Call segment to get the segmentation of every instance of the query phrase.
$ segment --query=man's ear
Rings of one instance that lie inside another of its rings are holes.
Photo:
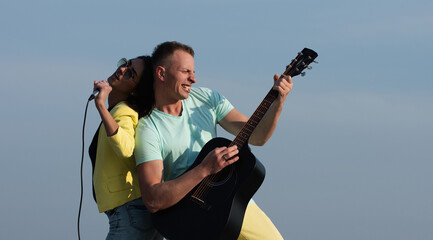
[[[165,81],[165,68],[162,66],[157,66],[155,71],[156,75],[157,78],[162,81]]]

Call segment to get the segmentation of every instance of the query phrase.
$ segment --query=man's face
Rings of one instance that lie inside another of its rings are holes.
[[[169,60],[164,74],[165,74],[164,78],[165,86],[168,91],[170,97],[174,100],[182,100],[187,98],[190,92],[191,87],[196,81],[194,69],[194,60],[192,56],[188,53],[184,51],[180,50],[176,50],[173,54]]]

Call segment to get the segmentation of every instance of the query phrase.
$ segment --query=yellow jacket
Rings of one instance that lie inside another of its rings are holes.
[[[119,102],[110,112],[110,113],[119,126],[117,133],[111,137],[107,137],[106,130],[102,123],[99,131],[96,157],[96,161],[93,178],[95,193],[99,212],[104,212],[124,204],[128,202],[141,197],[138,180],[134,156],[133,155],[135,143],[134,136],[135,130],[138,120],[138,113],[132,109],[124,102]]]

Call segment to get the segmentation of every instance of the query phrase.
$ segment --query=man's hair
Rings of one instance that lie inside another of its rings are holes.
[[[154,71],[157,66],[161,66],[165,65],[168,58],[170,56],[177,50],[181,50],[186,52],[190,54],[190,55],[194,57],[194,51],[190,46],[174,41],[168,41],[163,43],[162,43],[155,47],[155,48],[152,55],[152,61],[153,69]]]

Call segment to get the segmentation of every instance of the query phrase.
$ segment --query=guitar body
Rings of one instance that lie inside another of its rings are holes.
[[[248,146],[241,148],[239,154],[239,160],[233,164],[227,167],[214,176],[213,180],[206,184],[206,191],[200,191],[200,183],[192,190],[179,202],[175,205],[169,208],[152,214],[152,220],[155,227],[164,237],[170,240],[182,239],[195,240],[193,239],[202,240],[222,239],[226,240],[238,238],[241,228],[246,208],[250,200],[263,182],[265,174],[265,168],[254,156]],[[228,146],[232,142],[224,138],[214,138],[205,145],[190,168],[191,169],[200,164],[207,154],[217,147]]]

